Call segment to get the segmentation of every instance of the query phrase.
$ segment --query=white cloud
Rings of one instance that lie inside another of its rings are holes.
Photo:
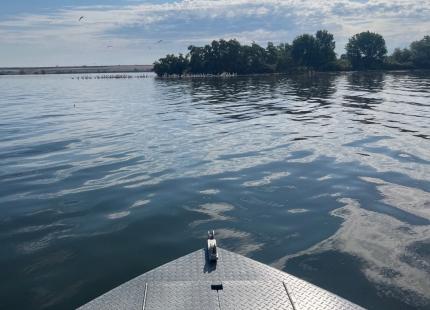
[[[389,45],[398,46],[406,46],[411,40],[418,39],[426,34],[430,28],[430,1],[419,2],[410,0],[399,1],[377,0],[362,1],[344,0],[322,1],[300,0],[183,0],[175,2],[156,4],[131,3],[120,6],[86,6],[60,9],[50,14],[21,14],[12,19],[0,21],[0,44],[10,46],[0,53],[0,65],[7,65],[6,60],[13,61],[15,56],[10,52],[18,45],[37,46],[36,50],[45,48],[46,55],[39,55],[40,59],[49,58],[49,49],[65,49],[70,51],[70,57],[83,57],[73,45],[84,43],[88,48],[87,59],[95,59],[98,53],[106,54],[103,50],[107,41],[116,40],[118,60],[125,55],[137,55],[137,49],[145,51],[144,61],[152,62],[148,55],[160,56],[168,52],[176,52],[185,48],[188,42],[203,41],[208,38],[233,37],[240,39],[260,41],[269,40],[277,42],[291,40],[298,34],[304,32],[312,32],[321,28],[326,28],[334,33],[338,42],[340,52],[348,37],[360,31],[371,30],[382,33],[387,39]],[[166,40],[164,46],[152,46],[158,38]],[[86,16],[82,22],[78,22],[79,16]]]
[[[339,202],[343,203],[344,207],[334,210],[331,214],[344,220],[339,230],[333,235],[327,239],[302,252],[279,259],[272,265],[283,269],[290,259],[304,255],[312,255],[334,250],[349,254],[360,259],[363,263],[362,272],[370,281],[387,286],[400,288],[404,291],[410,291],[417,294],[415,303],[419,303],[417,297],[427,298],[430,289],[429,262],[415,251],[418,245],[428,243],[430,231],[428,225],[410,225],[386,215],[366,210],[360,206],[359,202],[349,198],[340,198]],[[393,271],[397,274],[393,277],[387,270]]]

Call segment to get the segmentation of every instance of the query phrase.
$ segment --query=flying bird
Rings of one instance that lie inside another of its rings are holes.
[[[157,41],[157,44],[164,42],[162,41],[164,40],[161,40]]]
[[[79,22],[85,18],[85,16],[81,16],[78,21],[79,21]]]

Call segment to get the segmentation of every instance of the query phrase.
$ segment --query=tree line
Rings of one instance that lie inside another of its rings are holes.
[[[211,43],[201,47],[192,45],[188,47],[188,53],[176,55],[170,54],[154,63],[154,71],[158,76],[169,75],[198,74],[220,74],[225,73],[248,74],[281,73],[309,70],[316,71],[333,71],[395,69],[430,69],[430,36],[426,36],[421,40],[413,42],[409,48],[395,49],[392,54],[388,55],[386,43],[382,35],[369,31],[360,33],[351,37],[345,47],[346,53],[337,58],[335,51],[336,44],[333,35],[325,30],[318,30],[315,35],[305,34],[296,37],[292,43],[284,43],[277,45],[269,42],[265,48],[254,42],[250,45],[243,45],[235,39],[227,40],[215,40]]]

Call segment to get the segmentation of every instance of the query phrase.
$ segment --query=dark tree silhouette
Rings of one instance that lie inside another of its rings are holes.
[[[333,35],[325,30],[319,30],[315,36],[307,34],[302,35],[298,37],[293,41],[292,50],[292,55],[293,59],[298,65],[317,70],[321,70],[328,69],[336,61],[335,44]]]
[[[410,50],[406,48],[402,49],[398,48],[396,48],[393,52],[391,56],[390,55],[391,61],[401,64],[408,63],[410,63],[412,60],[412,54]]]
[[[315,69],[318,65],[317,59],[318,51],[317,42],[314,36],[309,34],[304,34],[296,38],[293,42],[291,54],[294,62],[301,66]]]
[[[317,64],[318,64],[317,68],[321,68],[329,66],[332,63],[336,61],[336,57],[335,48],[336,47],[333,34],[332,34],[325,30],[318,30],[315,36],[317,43],[317,47],[318,51],[317,56]]]
[[[351,64],[353,69],[363,70],[364,69],[381,69],[387,53],[387,50],[384,38],[381,35],[368,31],[357,34],[350,38],[348,43],[346,47],[347,57]]]
[[[430,36],[425,36],[422,40],[416,41],[412,43],[410,47],[411,53],[412,61],[415,67],[423,69],[430,69]]]
[[[160,76],[164,74],[170,74],[170,75],[174,74],[181,75],[187,69],[189,65],[189,61],[188,57],[184,57],[181,53],[178,57],[172,54],[171,55],[167,55],[166,57],[159,60],[158,62],[154,63],[154,72],[158,75]]]
[[[334,36],[326,30],[318,30],[315,35],[305,34],[298,36],[291,45],[287,43],[276,45],[270,41],[265,48],[254,42],[250,45],[242,45],[236,40],[215,40],[205,46],[199,47],[192,45],[188,47],[188,54],[176,56],[170,54],[154,63],[154,70],[159,76],[168,75],[199,74],[220,74],[224,73],[255,74],[281,72],[281,73],[307,70],[328,71],[345,70],[392,69],[430,68],[430,37],[426,36],[421,40],[412,43],[410,49],[395,49],[392,55],[386,57],[387,51],[384,38],[380,35],[369,31],[357,34],[350,38],[346,48],[346,54],[342,54],[338,60],[336,57]]]
[[[276,71],[279,72],[287,72],[293,70],[296,65],[295,64],[292,57],[292,47],[290,44],[286,43],[284,44],[280,44],[277,48],[278,60],[277,58]]]

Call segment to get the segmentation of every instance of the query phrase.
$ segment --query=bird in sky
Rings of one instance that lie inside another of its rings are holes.
[[[164,42],[162,41],[164,40],[161,40],[157,41],[157,44]]]
[[[81,21],[86,17],[82,16],[81,16],[78,21],[80,22]]]

